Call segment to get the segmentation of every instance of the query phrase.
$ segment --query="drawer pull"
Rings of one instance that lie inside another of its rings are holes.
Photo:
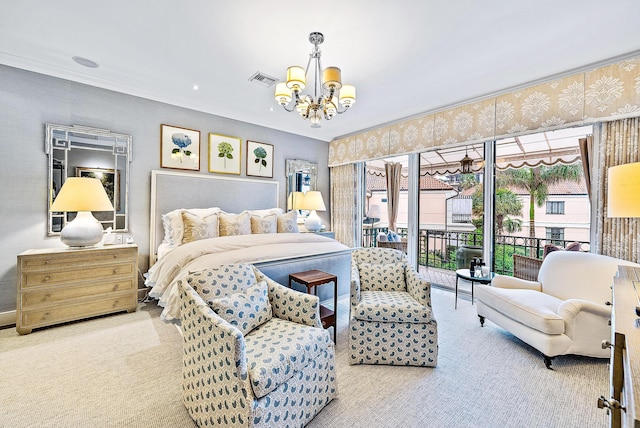
[[[119,270],[118,268],[114,268],[113,271],[114,274],[116,274],[120,271]]]
[[[51,277],[47,275],[47,277],[46,275],[43,279],[43,281],[48,282],[46,281],[50,281]]]
[[[46,265],[48,265],[50,263],[49,260],[45,260],[44,263]]]
[[[113,288],[113,291],[117,291],[119,288],[119,284],[115,284]]]

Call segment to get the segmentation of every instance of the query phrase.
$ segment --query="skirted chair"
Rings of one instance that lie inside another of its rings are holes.
[[[481,325],[484,326],[485,317],[542,353],[546,367],[551,368],[552,358],[561,355],[572,354],[603,358],[610,358],[610,350],[602,348],[602,341],[611,339],[611,328],[608,324],[611,316],[612,284],[619,265],[629,265],[640,266],[623,260],[601,255],[571,251],[556,251],[547,255],[541,265],[536,282],[497,274],[490,285],[477,285],[475,291],[476,306]]]
[[[318,297],[287,288],[271,280],[251,265],[237,264],[220,266],[192,273],[178,282],[181,301],[181,325],[183,336],[183,403],[198,426],[270,427],[278,426],[303,427],[337,395],[334,343],[328,331],[321,327]]]
[[[430,290],[430,283],[422,278],[407,262],[406,255],[399,250],[384,248],[362,248],[352,251],[351,284],[349,326],[349,364],[377,364],[427,366],[435,367],[437,363],[438,346],[437,341],[437,324],[432,312]]]

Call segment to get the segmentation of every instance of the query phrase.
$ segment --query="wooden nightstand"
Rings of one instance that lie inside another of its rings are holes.
[[[31,333],[32,329],[95,316],[123,311],[134,312],[137,307],[137,259],[138,253],[136,244],[127,244],[77,249],[60,248],[52,249],[28,250],[17,256],[18,281],[17,290],[17,310],[16,329],[20,335]]]
[[[334,336],[334,344],[336,341],[336,335],[337,331],[336,327],[337,321],[337,294],[338,289],[337,280],[337,276],[335,275],[318,270],[311,270],[307,271],[295,273],[289,275],[289,287],[291,288],[292,282],[295,282],[306,287],[307,289],[307,293],[311,294],[312,289],[316,295],[317,293],[317,287],[321,285],[333,282],[334,286],[334,307],[333,311],[322,305],[320,305],[320,318],[323,326],[326,329],[333,326]]]

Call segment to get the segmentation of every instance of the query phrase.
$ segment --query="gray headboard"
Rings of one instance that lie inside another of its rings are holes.
[[[200,174],[153,170],[151,178],[150,240],[150,267],[156,262],[157,249],[164,237],[162,221],[162,215],[175,209],[182,208],[200,208],[219,207],[226,212],[237,213],[249,209],[264,209],[278,207],[279,182],[275,181],[225,177]]]

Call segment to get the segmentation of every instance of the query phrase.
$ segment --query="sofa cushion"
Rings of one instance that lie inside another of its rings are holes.
[[[405,263],[400,262],[398,263],[381,264],[371,263],[358,263],[358,270],[360,274],[361,286],[363,290],[367,290],[374,291],[378,290],[383,291],[406,291],[405,268]]]
[[[297,372],[305,367],[325,350],[334,343],[325,329],[303,325],[276,318],[272,318],[271,320],[251,331],[245,338],[245,350],[250,381],[256,398],[260,398],[266,395],[288,380]]]
[[[260,281],[259,283],[239,293],[236,293],[226,297],[212,300],[210,306],[219,316],[238,328],[245,335],[258,326],[268,321],[272,318],[272,309],[268,297],[268,287],[266,281]]]
[[[485,304],[506,316],[529,327],[546,334],[563,334],[565,330],[565,323],[563,318],[557,314],[557,310],[563,301],[547,294],[533,290],[515,289],[506,289],[482,285],[478,285],[475,290],[477,298]]]
[[[353,310],[353,315],[356,319],[364,321],[409,323],[425,323],[431,320],[431,309],[422,305],[412,298],[408,292],[402,291],[362,291],[360,303]]]

